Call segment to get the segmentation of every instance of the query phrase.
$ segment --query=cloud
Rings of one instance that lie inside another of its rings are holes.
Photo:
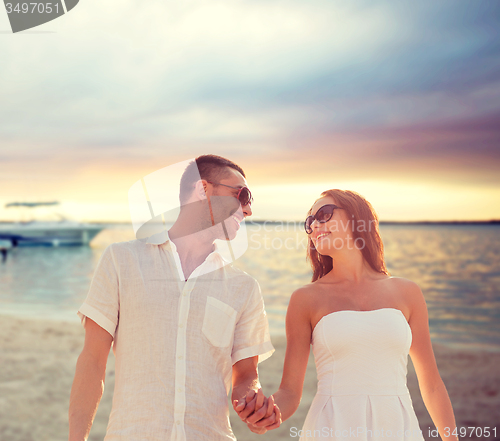
[[[280,0],[252,1],[115,1],[82,3],[70,14],[43,26],[57,33],[1,35],[0,58],[0,175],[3,182],[70,182],[82,184],[85,177],[111,170],[118,176],[121,170],[135,177],[172,163],[207,152],[225,155],[247,165],[262,186],[266,182],[328,180],[332,172],[339,177],[373,178],[390,176],[392,180],[460,181],[497,186],[500,100],[500,40],[497,35],[500,7],[497,2],[459,3],[454,1],[405,3],[357,1],[347,2]],[[0,17],[0,29],[9,27],[5,17]]]

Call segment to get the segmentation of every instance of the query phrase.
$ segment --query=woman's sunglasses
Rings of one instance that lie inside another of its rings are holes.
[[[253,198],[250,191],[247,187],[236,187],[223,184],[219,183],[215,183],[207,181],[209,183],[213,185],[219,185],[238,190],[238,195],[236,196],[240,203],[242,207],[243,207],[252,203],[253,202]]]
[[[333,213],[335,209],[342,209],[334,204],[328,204],[323,206],[318,209],[315,215],[311,215],[307,217],[304,224],[305,230],[307,234],[311,234],[313,230],[311,226],[315,219],[320,223],[325,223],[329,221],[332,217]]]

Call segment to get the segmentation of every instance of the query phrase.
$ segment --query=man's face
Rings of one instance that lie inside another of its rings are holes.
[[[218,235],[221,240],[227,239],[231,240],[235,238],[240,226],[241,221],[252,214],[251,205],[249,204],[242,206],[237,197],[240,188],[247,187],[246,179],[236,170],[229,168],[229,174],[214,184],[208,184],[207,195],[210,199],[215,224],[221,224],[221,230]]]

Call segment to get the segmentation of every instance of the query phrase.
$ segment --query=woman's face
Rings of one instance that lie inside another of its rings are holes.
[[[338,205],[341,209],[334,209],[331,219],[324,223],[320,223],[315,219],[311,225],[312,231],[309,235],[316,250],[323,255],[331,255],[339,250],[354,249],[354,245],[352,235],[352,226],[345,211],[329,195],[316,201],[311,210],[311,214],[314,215],[325,205],[330,204]]]

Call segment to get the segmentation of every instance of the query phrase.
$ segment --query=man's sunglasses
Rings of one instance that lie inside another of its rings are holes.
[[[311,226],[315,219],[320,223],[325,223],[329,221],[332,217],[333,213],[335,209],[342,209],[334,204],[328,204],[323,206],[318,209],[315,215],[311,215],[307,217],[304,224],[305,230],[307,234],[312,234],[313,230]]]
[[[242,207],[243,207],[252,203],[253,202],[253,198],[249,189],[250,188],[244,187],[237,187],[231,186],[224,184],[211,182],[207,181],[209,183],[213,185],[219,185],[224,186],[230,188],[239,190],[238,193],[237,198],[239,201]]]

